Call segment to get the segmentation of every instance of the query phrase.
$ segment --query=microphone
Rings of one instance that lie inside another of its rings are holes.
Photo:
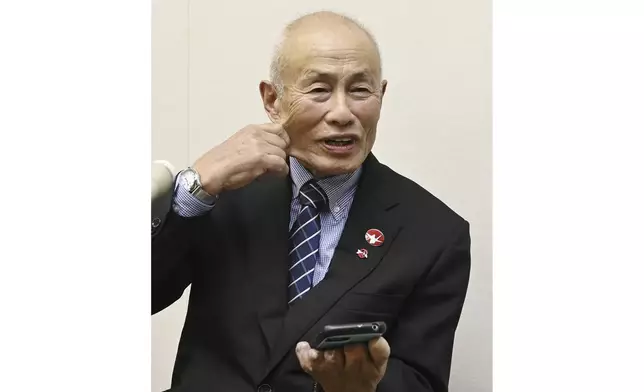
[[[166,161],[158,160],[152,162],[151,181],[151,199],[152,237],[155,237],[160,231],[164,220],[171,206],[172,196],[174,192],[174,181],[176,174],[174,166]]]
[[[173,191],[174,183],[176,172],[174,166],[168,162],[163,160],[157,160],[152,163],[151,184],[151,201],[154,206],[155,201]]]

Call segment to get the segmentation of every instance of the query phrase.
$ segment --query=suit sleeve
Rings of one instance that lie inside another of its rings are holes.
[[[378,386],[377,392],[447,392],[450,373],[454,336],[460,317],[468,285],[471,265],[469,224],[465,221],[437,261],[429,270],[410,296],[399,315],[398,323],[387,338],[392,350],[385,375]]]
[[[153,228],[151,244],[152,307],[151,312],[154,314],[166,308],[180,298],[186,288],[191,282],[192,266],[199,255],[199,237],[202,233],[209,216],[208,212],[214,207],[205,205],[197,200],[190,194],[182,193],[183,187],[175,187],[176,192],[171,197],[162,207],[153,205]]]

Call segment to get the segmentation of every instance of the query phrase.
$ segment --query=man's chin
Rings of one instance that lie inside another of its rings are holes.
[[[353,172],[359,168],[362,162],[358,157],[353,157],[350,159],[342,159],[325,157],[325,158],[316,160],[313,164],[311,170],[314,175],[319,178],[346,174]]]

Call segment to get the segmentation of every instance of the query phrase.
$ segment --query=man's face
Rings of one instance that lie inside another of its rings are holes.
[[[285,66],[283,73],[284,96],[276,102],[275,107],[291,141],[289,155],[295,157],[317,177],[323,177],[351,172],[360,166],[373,147],[386,83],[380,81],[380,65],[377,52],[373,44],[362,31],[340,27],[323,29],[311,29],[299,32],[284,48]]]

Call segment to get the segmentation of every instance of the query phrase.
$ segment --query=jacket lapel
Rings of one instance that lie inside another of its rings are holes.
[[[288,310],[279,337],[273,348],[266,373],[268,374],[308,331],[343,295],[375,269],[386,254],[401,228],[399,220],[392,210],[398,203],[393,194],[388,191],[387,172],[371,153],[364,164],[362,174],[343,233],[337,246],[329,269],[324,279]],[[379,247],[370,246],[365,239],[366,230],[376,228],[382,231],[385,237],[385,243]],[[364,259],[358,257],[357,250],[363,248],[368,251],[368,257]]]
[[[283,179],[265,178],[258,182],[255,187],[249,187],[249,200],[244,201],[249,212],[245,227],[248,227],[246,248],[248,252],[248,273],[250,277],[250,284],[249,289],[253,294],[254,303],[256,304],[258,321],[264,335],[266,344],[269,352],[276,339],[287,311],[288,257],[288,228],[290,217],[291,193],[290,178]]]

